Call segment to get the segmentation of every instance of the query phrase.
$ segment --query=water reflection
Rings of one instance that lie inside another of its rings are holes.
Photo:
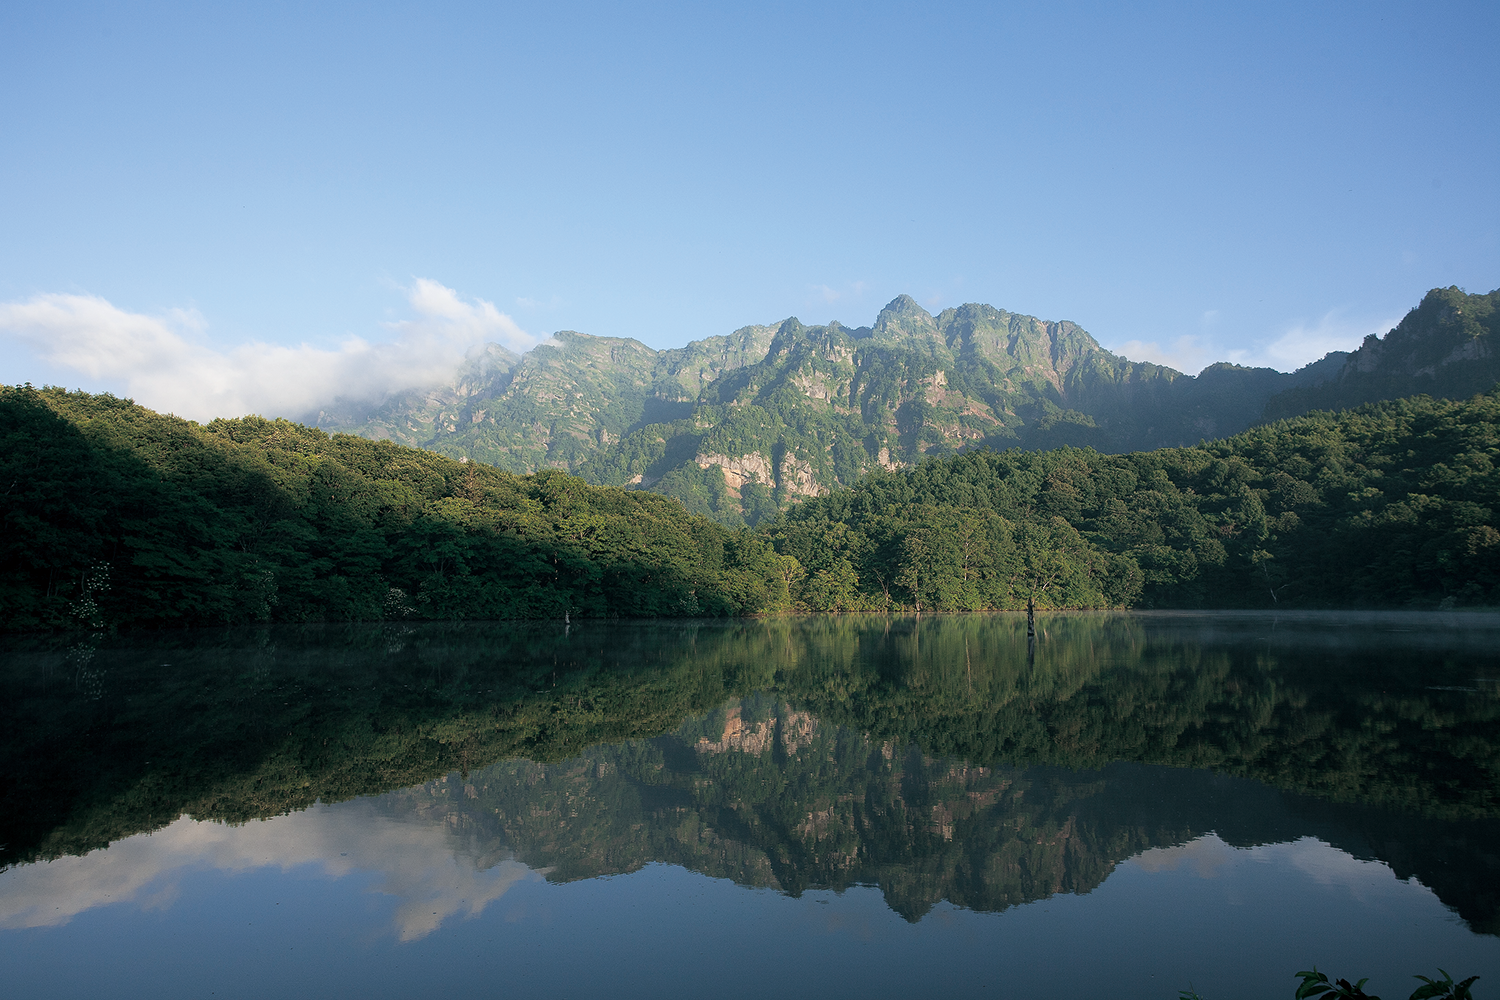
[[[423,938],[453,916],[476,917],[517,882],[543,877],[504,853],[472,843],[443,822],[394,816],[377,800],[358,800],[236,826],[182,817],[151,835],[138,835],[80,857],[65,857],[47,864],[18,867],[0,875],[0,928],[12,929],[63,925],[79,914],[101,906],[127,904],[148,911],[170,907],[185,873],[204,870],[237,876],[260,868],[295,873],[301,878],[337,879],[366,875],[367,890],[397,899],[391,930],[402,942]]]
[[[141,903],[168,899],[175,871],[303,867],[325,878],[369,877],[369,889],[398,898],[394,933],[412,941],[458,913],[476,914],[531,871],[560,882],[628,872],[659,862],[783,893],[877,885],[891,910],[917,921],[943,901],[983,912],[1099,887],[1126,858],[1144,872],[1244,848],[1315,838],[1335,854],[1429,886],[1478,931],[1500,931],[1494,642],[1500,620],[1470,616],[1095,616],[1046,618],[1032,657],[1020,616],[806,619],[724,624],[305,628],[128,637],[81,647],[37,641],[4,654],[6,787],[0,815],[7,862],[53,861],[9,870],[0,915],[6,927],[46,925],[125,895]],[[181,815],[245,825],[194,823]]]
[[[890,909],[915,922],[942,902],[993,913],[1062,893],[1089,894],[1126,860],[1145,873],[1186,869],[1205,879],[1249,857],[1347,888],[1355,901],[1426,894],[1435,882],[1470,921],[1490,931],[1495,911],[1465,885],[1494,886],[1493,826],[1407,818],[1399,829],[1365,813],[1208,772],[1118,763],[1094,772],[1047,767],[976,766],[838,727],[762,695],[733,700],[661,737],[601,746],[563,762],[505,761],[381,795],[235,825],[180,818],[151,835],[130,837],[106,849],[0,874],[0,928],[52,926],[97,906],[128,902],[146,909],[168,905],[184,872],[204,869],[233,874],[264,867],[327,880],[360,876],[367,891],[395,897],[391,931],[403,942],[422,938],[454,916],[476,916],[521,879],[567,882],[628,873],[658,862],[795,896],[807,891],[877,886]],[[1392,866],[1393,829],[1411,870],[1399,875]]]

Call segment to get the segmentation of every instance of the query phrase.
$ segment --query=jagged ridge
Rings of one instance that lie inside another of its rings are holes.
[[[321,427],[396,441],[521,472],[562,467],[598,484],[645,488],[677,497],[692,511],[732,524],[755,523],[801,497],[819,495],[879,468],[895,468],[973,448],[1088,446],[1109,453],[1187,445],[1236,433],[1259,421],[1421,392],[1462,399],[1500,379],[1500,365],[1491,346],[1495,295],[1471,296],[1452,288],[1435,290],[1384,340],[1372,337],[1354,354],[1336,352],[1294,373],[1217,363],[1194,377],[1159,365],[1129,361],[1106,350],[1083,328],[972,303],[932,315],[906,294],[889,302],[870,327],[807,326],[794,318],[658,352],[637,341],[564,332],[519,359],[494,345],[447,386],[403,394],[370,408],[341,403],[309,419]]]

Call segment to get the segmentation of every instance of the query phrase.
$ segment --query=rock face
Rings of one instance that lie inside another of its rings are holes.
[[[728,491],[736,498],[742,497],[743,486],[754,483],[773,484],[778,478],[770,460],[763,454],[757,452],[732,458],[726,455],[712,454],[695,456],[694,463],[704,470],[717,466],[722,472]]]
[[[793,317],[775,326],[751,326],[664,352],[635,341],[564,332],[520,358],[493,346],[446,385],[361,407],[343,401],[315,415],[317,426],[393,440],[522,472],[560,467],[597,483],[651,489],[679,497],[692,510],[732,523],[753,521],[800,497],[818,495],[877,469],[892,469],[970,448],[1085,446],[1112,452],[1191,444],[1236,433],[1259,420],[1420,392],[1466,396],[1500,379],[1493,342],[1494,298],[1436,289],[1386,339],[1371,338],[1354,354],[1335,353],[1292,374],[1220,363],[1193,377],[1165,367],[1118,358],[1074,323],[1049,321],[972,303],[932,315],[905,294],[891,301],[869,327],[805,326]]]
[[[1109,451],[1182,444],[1237,431],[1254,421],[1273,392],[1333,374],[1329,365],[1294,375],[1218,364],[1196,379],[1157,365],[1136,363],[1113,355],[1074,323],[1045,321],[974,303],[932,315],[906,295],[885,306],[871,327],[813,326],[789,318],[776,328],[760,359],[722,370],[704,385],[684,419],[643,424],[578,466],[578,474],[598,483],[644,486],[677,495],[695,511],[726,520],[751,516],[744,492],[751,485],[768,486],[778,505],[851,483],[872,470],[895,468],[974,447],[1086,445]]]

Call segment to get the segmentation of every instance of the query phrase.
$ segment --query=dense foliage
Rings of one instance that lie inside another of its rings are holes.
[[[1300,971],[1295,975],[1303,981],[1295,993],[1296,1000],[1381,1000],[1378,996],[1366,993],[1363,988],[1369,977],[1353,983],[1346,979],[1331,980],[1314,966],[1312,970]],[[1410,994],[1409,1000],[1434,1000],[1438,998],[1451,998],[1455,1000],[1472,1000],[1471,985],[1481,977],[1473,976],[1456,982],[1451,975],[1440,968],[1441,979],[1418,975],[1413,977],[1424,983]],[[1182,1000],[1204,1000],[1194,992],[1182,991]]]
[[[1282,421],[1197,447],[1107,456],[1089,449],[976,451],[895,473],[874,473],[855,486],[799,505],[767,530],[781,552],[798,560],[793,599],[806,610],[1016,608],[1031,599],[1042,607],[1306,607],[1500,604],[1500,532],[1493,526],[1500,495],[1500,390],[1460,402],[1419,397]]]
[[[525,477],[427,452],[255,417],[216,421],[203,428],[117,398],[26,387],[0,389],[0,477],[4,493],[4,538],[0,545],[0,622],[10,631],[59,626],[141,625],[398,618],[482,618],[747,614],[778,607],[785,589],[776,554],[764,540],[685,513],[679,502],[653,494],[598,487],[553,470]]]

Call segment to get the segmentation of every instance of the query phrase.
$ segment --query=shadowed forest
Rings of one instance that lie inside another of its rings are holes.
[[[554,469],[522,476],[410,448],[253,417],[196,425],[113,397],[26,387],[0,389],[0,476],[6,498],[0,556],[0,620],[6,630],[331,621],[737,616],[788,611],[943,611],[1039,608],[1197,608],[1446,607],[1500,604],[1500,534],[1491,524],[1500,496],[1500,390],[1459,402],[1419,397],[1288,419],[1197,447],[1107,456],[1089,449],[976,451],[867,476],[856,485],[805,501],[751,531],[689,514],[679,501],[646,491],[594,486]]]

